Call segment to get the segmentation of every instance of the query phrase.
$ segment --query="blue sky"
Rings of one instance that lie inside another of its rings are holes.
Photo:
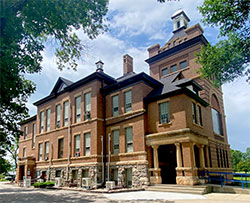
[[[27,78],[35,82],[37,86],[35,94],[31,96],[27,104],[30,115],[36,114],[36,108],[32,103],[48,95],[56,82],[59,75],[72,81],[76,81],[95,71],[95,62],[101,59],[104,63],[104,71],[114,77],[118,77],[122,75],[123,68],[122,61],[122,56],[128,53],[134,58],[134,72],[144,72],[149,73],[148,65],[145,61],[148,57],[147,48],[157,43],[163,46],[172,35],[172,22],[171,17],[174,12],[180,8],[184,10],[191,20],[190,25],[200,23],[204,29],[204,34],[208,41],[214,44],[218,41],[218,29],[204,26],[200,21],[202,17],[196,7],[202,4],[202,0],[177,0],[168,1],[164,4],[157,3],[157,0],[110,0],[108,16],[109,31],[99,36],[94,40],[89,40],[83,32],[79,31],[77,33],[80,38],[86,46],[86,52],[78,63],[78,71],[67,70],[59,71],[56,67],[56,59],[53,50],[53,43],[49,43],[43,54],[44,58],[42,64],[44,70],[37,74],[27,75]],[[245,78],[240,78],[234,82],[223,86],[224,96],[224,101],[229,142],[232,148],[243,151],[250,146],[250,85],[246,84]]]

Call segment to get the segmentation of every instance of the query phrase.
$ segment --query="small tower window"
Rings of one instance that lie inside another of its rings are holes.
[[[180,21],[177,21],[177,29],[180,28]]]

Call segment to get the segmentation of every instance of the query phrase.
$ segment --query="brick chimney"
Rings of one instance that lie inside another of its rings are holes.
[[[124,75],[128,73],[133,72],[133,58],[127,54],[123,56],[123,73]]]

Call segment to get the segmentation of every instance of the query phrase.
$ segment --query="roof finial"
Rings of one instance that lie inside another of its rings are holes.
[[[103,72],[103,67],[104,63],[100,60],[95,63],[96,65],[96,72]]]

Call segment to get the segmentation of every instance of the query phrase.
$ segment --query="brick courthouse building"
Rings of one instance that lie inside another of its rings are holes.
[[[33,179],[39,176],[51,181],[60,176],[63,183],[74,182],[81,186],[82,178],[89,177],[94,185],[105,182],[104,179],[114,180],[118,186],[131,186],[136,187],[153,183],[165,183],[189,185],[200,184],[200,172],[204,170],[228,172],[232,169],[230,151],[226,129],[222,92],[221,88],[214,88],[208,80],[200,78],[197,72],[201,66],[195,62],[195,53],[199,51],[202,45],[207,43],[200,25],[188,26],[189,19],[184,12],[179,10],[172,17],[174,28],[172,37],[162,48],[158,43],[148,49],[149,57],[146,61],[149,65],[150,75],[133,72],[133,58],[126,54],[123,59],[123,76],[116,79],[104,73],[102,61],[96,62],[97,68],[95,72],[74,83],[61,77],[57,81],[50,94],[33,104],[37,107],[37,115],[21,122],[21,128],[25,134],[20,138],[20,146],[17,173],[17,181],[22,180],[23,176],[29,176]]]

